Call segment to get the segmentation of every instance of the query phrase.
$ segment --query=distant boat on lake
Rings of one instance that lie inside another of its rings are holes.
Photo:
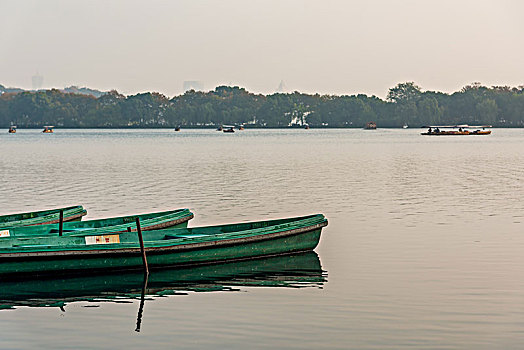
[[[45,133],[53,133],[53,130],[54,126],[44,126],[44,128],[42,132]]]
[[[436,136],[446,136],[469,135],[487,135],[491,134],[491,130],[485,130],[493,126],[489,125],[475,126],[470,126],[466,124],[461,125],[447,126],[424,126],[428,128],[427,132],[421,133],[421,135]],[[447,130],[440,130],[442,129],[449,129]],[[471,129],[477,129],[475,130],[469,130]]]
[[[9,130],[7,131],[10,133],[16,133],[16,126],[10,126]]]
[[[378,127],[377,126],[375,122],[369,122],[365,125],[364,129],[369,130],[374,130]]]
[[[408,124],[406,122],[402,127],[403,129],[407,129],[408,128]]]

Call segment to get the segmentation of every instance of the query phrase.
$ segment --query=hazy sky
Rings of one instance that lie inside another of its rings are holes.
[[[201,80],[207,91],[220,84],[235,84],[253,92],[273,93],[282,79],[288,90],[312,93],[347,94],[364,93],[384,98],[389,88],[399,82],[414,81],[425,90],[456,91],[468,83],[479,81],[486,85],[524,85],[524,1],[483,0],[393,1],[328,1],[269,0],[175,1],[55,1],[0,0],[0,84],[31,89],[31,76],[38,71],[44,78],[44,88],[78,85],[104,90],[115,89],[125,94],[156,90],[169,96],[182,93],[183,80]]]

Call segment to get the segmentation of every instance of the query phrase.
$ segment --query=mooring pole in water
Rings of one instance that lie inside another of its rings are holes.
[[[145,271],[147,274],[149,273],[147,260],[144,246],[142,233],[140,224],[140,220],[137,216],[136,220],[136,224],[138,235],[139,240],[142,259]]]
[[[145,295],[147,287],[148,277],[148,275],[146,271],[144,271],[143,284],[142,283],[141,296],[140,303],[138,312],[137,317],[136,327],[135,330],[136,332],[140,332],[142,319],[143,312],[145,300]]]
[[[63,218],[64,214],[62,209],[60,210],[59,219],[59,236],[62,236],[63,232]]]

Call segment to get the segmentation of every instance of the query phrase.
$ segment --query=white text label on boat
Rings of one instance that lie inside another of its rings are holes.
[[[97,244],[109,244],[120,243],[119,235],[102,235],[98,236],[86,236],[85,239],[86,245]]]

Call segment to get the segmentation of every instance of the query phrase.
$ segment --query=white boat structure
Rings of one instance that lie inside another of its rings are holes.
[[[421,135],[436,136],[447,136],[470,135],[490,135],[492,130],[486,129],[493,127],[490,125],[470,126],[466,124],[462,124],[460,125],[436,126],[425,126],[422,128],[428,128],[427,132],[421,133]]]

